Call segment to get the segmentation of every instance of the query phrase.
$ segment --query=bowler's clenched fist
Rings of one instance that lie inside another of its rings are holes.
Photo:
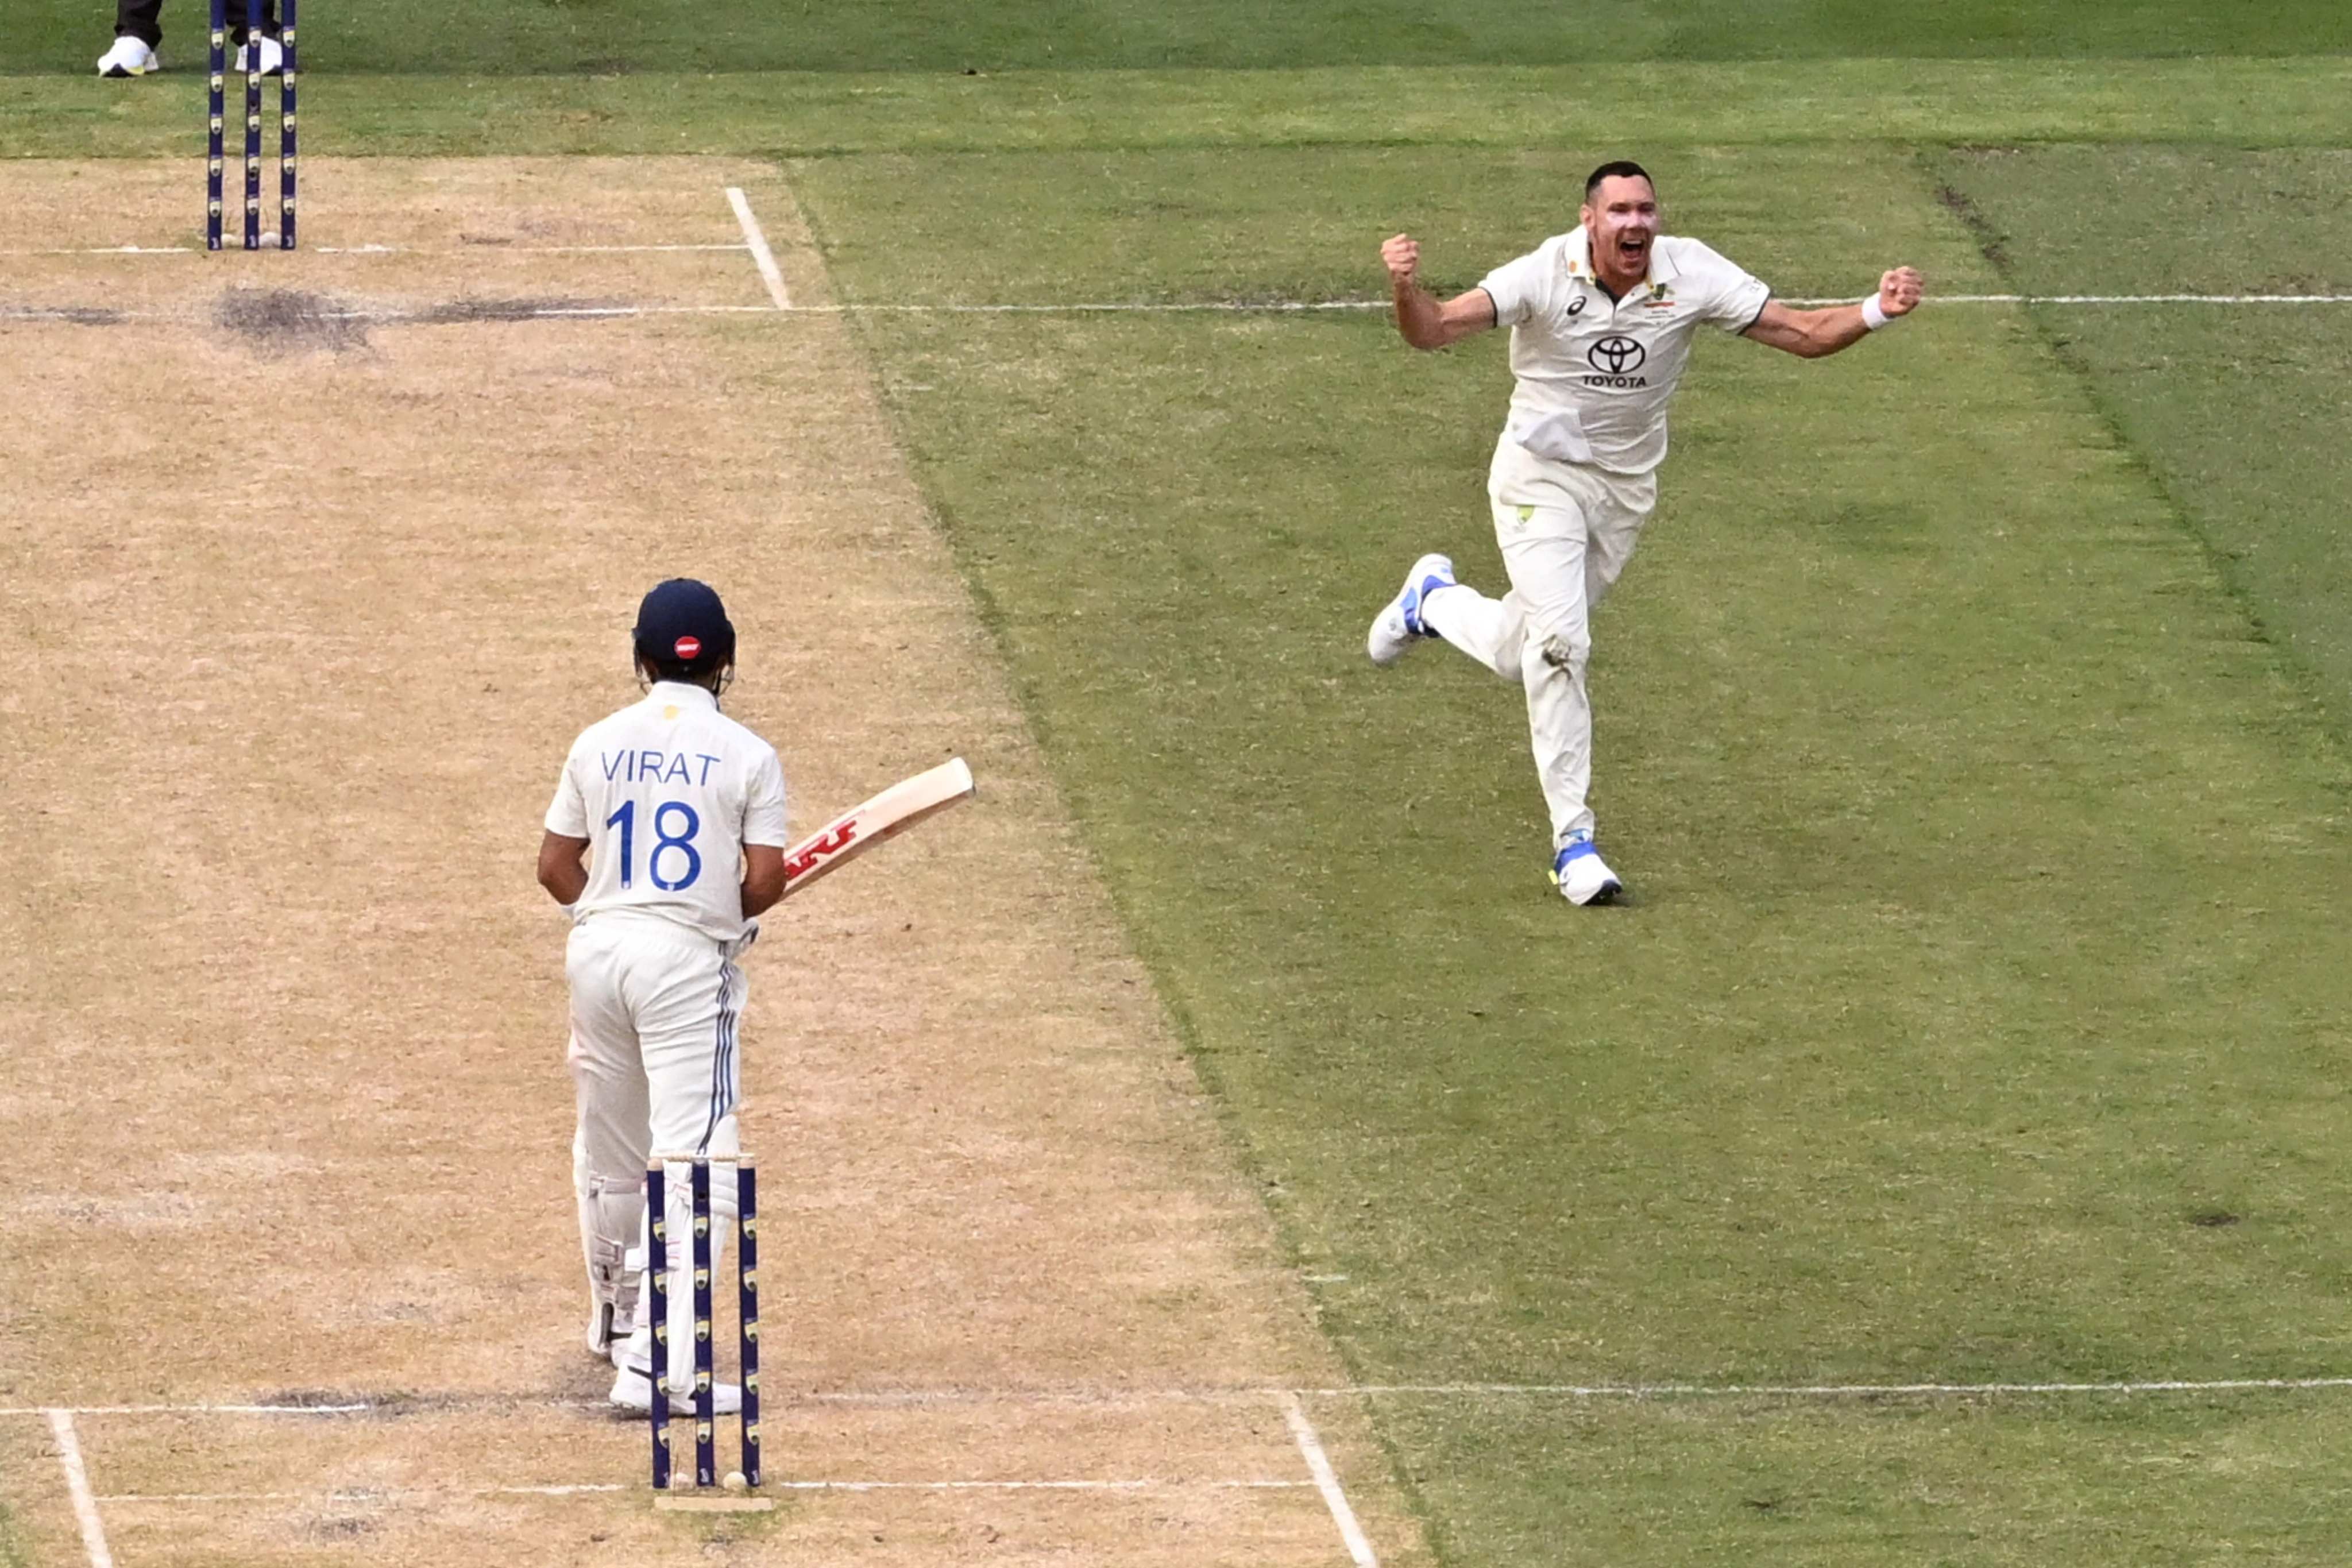
[[[1412,286],[1416,281],[1419,244],[1408,235],[1399,233],[1384,242],[1381,248],[1382,261],[1391,278],[1393,289],[1404,289]]]
[[[1906,266],[1885,272],[1879,283],[1878,300],[1880,308],[1888,318],[1895,318],[1907,314],[1918,305],[1922,297],[1923,286],[1921,276],[1915,268]]]

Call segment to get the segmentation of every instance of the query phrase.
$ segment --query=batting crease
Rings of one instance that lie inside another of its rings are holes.
[[[899,1491],[1086,1491],[1300,1490],[1317,1485],[1307,1480],[1248,1479],[1139,1479],[869,1480],[847,1479],[769,1479],[762,1489],[860,1492]],[[496,1485],[469,1488],[405,1488],[328,1489],[320,1491],[186,1492],[109,1494],[93,1500],[111,1505],[176,1505],[262,1501],[320,1501],[343,1505],[389,1502],[445,1497],[562,1496],[624,1492],[638,1489],[624,1482]]]
[[[90,1568],[114,1568],[76,1430],[72,1411],[52,1407],[44,1412],[53,1436],[70,1500]]]

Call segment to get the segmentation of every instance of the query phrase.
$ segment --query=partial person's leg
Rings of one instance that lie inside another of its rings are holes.
[[[735,1109],[740,1091],[736,1044],[747,991],[742,972],[709,939],[680,930],[676,944],[667,943],[639,964],[632,992],[648,1100],[653,1154],[703,1152],[719,1162],[740,1151]],[[690,1387],[694,1330],[688,1169],[680,1165],[670,1174],[665,1194],[671,1384],[675,1390]],[[710,1194],[712,1279],[715,1285],[737,1212],[734,1166],[723,1163],[713,1166]],[[642,1369],[650,1365],[651,1325],[641,1290],[640,1306],[622,1359],[626,1366]],[[641,1249],[634,1260],[641,1271],[648,1258]]]
[[[1468,585],[1458,583],[1425,595],[1418,610],[1423,624],[1444,642],[1459,649],[1495,674],[1516,683],[1522,678],[1520,644],[1526,626],[1525,615],[1513,598],[1495,599]]]
[[[228,15],[230,42],[233,47],[243,47],[250,32],[249,0],[226,0]],[[265,37],[275,39],[280,36],[281,28],[277,0],[262,0],[262,31]]]
[[[163,0],[118,0],[117,20],[114,30],[116,37],[135,37],[152,49],[161,44],[160,8]]]
[[[155,50],[161,40],[159,12],[160,0],[119,0],[114,38],[95,64],[100,77],[119,79],[142,76],[161,68],[162,62]]]
[[[572,999],[572,1032],[567,1059],[574,1081],[577,1119],[573,1149],[575,1191],[591,1303],[588,1342],[593,1352],[608,1354],[614,1335],[625,1336],[635,1318],[637,1259],[633,1269],[630,1255],[643,1226],[645,1173],[650,1147],[648,1097],[637,1033],[622,992],[621,926],[576,927],[566,951]]]
[[[1616,500],[1608,504],[1597,504],[1590,510],[1585,569],[1588,615],[1597,609],[1622,574],[1634,551],[1649,512],[1646,506],[1637,509]]]
[[[1520,679],[1526,689],[1532,752],[1548,806],[1556,849],[1579,834],[1590,837],[1595,822],[1587,803],[1590,784],[1591,722],[1585,677],[1591,649],[1587,593],[1588,534],[1583,510],[1564,501],[1555,506],[1495,505],[1497,533],[1512,589],[1509,599],[1523,617],[1524,628],[1517,640]]]

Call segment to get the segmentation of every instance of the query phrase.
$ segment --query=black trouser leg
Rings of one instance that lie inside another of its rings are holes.
[[[229,15],[231,45],[242,45],[247,35],[247,0],[226,0]],[[262,30],[266,36],[275,38],[279,36],[280,28],[277,0],[263,0]]]
[[[119,0],[115,37],[137,37],[152,49],[160,44],[162,37],[159,17],[161,0]]]
[[[115,36],[136,36],[152,48],[160,45],[162,38],[160,17],[162,0],[119,0]],[[226,0],[231,45],[242,44],[247,33],[247,0]],[[271,37],[278,37],[280,29],[277,0],[263,0],[263,33]],[[209,29],[208,0],[185,0],[196,12],[196,31],[200,40]]]

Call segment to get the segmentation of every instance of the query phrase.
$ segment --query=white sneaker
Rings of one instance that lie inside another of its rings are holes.
[[[124,79],[143,75],[163,68],[160,56],[142,40],[134,37],[123,36],[116,38],[112,46],[97,62],[97,73],[100,78]]]
[[[1561,894],[1572,904],[1582,906],[1611,903],[1622,892],[1622,883],[1601,859],[1589,834],[1575,834],[1558,852],[1550,873]]]
[[[1421,609],[1424,596],[1439,588],[1456,585],[1450,558],[1432,552],[1420,557],[1412,567],[1400,592],[1376,616],[1367,636],[1368,655],[1375,665],[1389,666],[1402,657],[1414,640],[1435,636],[1423,622]]]
[[[264,35],[258,38],[260,72],[264,77],[282,74],[283,61],[283,50],[279,41]],[[248,74],[247,47],[242,46],[236,51],[233,70],[236,75]]]
[[[651,1414],[653,1384],[649,1370],[622,1362],[607,1400],[614,1409],[633,1415]],[[741,1391],[740,1385],[713,1380],[713,1410],[715,1415],[734,1415],[741,1410]],[[680,1391],[674,1374],[671,1381],[670,1413],[673,1417],[692,1415],[691,1385]]]

